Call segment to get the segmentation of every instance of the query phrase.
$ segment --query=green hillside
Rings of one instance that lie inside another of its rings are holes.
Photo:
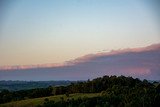
[[[75,100],[79,98],[83,98],[88,97],[86,98],[91,98],[95,97],[100,96],[100,93],[87,93],[83,94],[81,93],[78,93],[74,94],[70,94],[68,98],[66,95],[58,95],[54,96],[46,97],[39,98],[29,99],[18,101],[11,102],[3,104],[0,104],[0,107],[34,107],[40,105],[42,105],[44,103],[45,99],[52,100],[56,102],[60,101],[62,98],[66,101],[67,99],[71,99],[74,98]]]
[[[1,107],[159,107],[160,103],[160,85],[157,81],[152,83],[145,80],[140,80],[137,78],[135,79],[131,77],[118,76],[104,76],[95,79],[82,82],[72,83],[70,85],[66,86],[62,86],[52,87],[52,86],[45,88],[39,88],[28,90],[13,91],[13,92],[6,90],[1,91],[0,94],[0,101]]]

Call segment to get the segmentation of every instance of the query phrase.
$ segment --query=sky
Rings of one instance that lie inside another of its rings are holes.
[[[160,17],[159,6],[160,2],[157,0],[1,0],[0,3],[0,66],[11,65],[29,65],[49,63],[61,63],[65,61],[71,60],[84,55],[94,53],[102,52],[119,49],[139,47],[147,46],[156,43],[160,43]]]
[[[0,66],[0,80],[13,80],[38,81],[59,80],[85,80],[92,79],[106,75],[111,76],[111,75],[122,76],[120,75],[126,76],[130,76],[134,78],[138,78],[142,80],[144,79],[151,80],[160,80],[160,44],[156,44],[145,47],[139,48],[135,48],[119,50],[108,52],[93,54],[87,55],[74,60],[70,61],[66,64],[65,65],[48,67],[46,66],[13,66],[2,68]]]

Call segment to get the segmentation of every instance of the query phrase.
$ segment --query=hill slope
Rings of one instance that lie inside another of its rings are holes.
[[[71,99],[74,98],[75,100],[79,98],[83,98],[88,97],[86,98],[91,98],[95,97],[100,96],[100,93],[87,93],[89,94],[85,93],[87,94],[77,93],[75,94],[70,94],[69,97],[66,97],[66,95],[59,95],[47,97],[37,98],[24,100],[12,102],[3,104],[0,104],[0,107],[34,107],[39,105],[43,105],[43,104],[45,100],[45,99],[52,100],[56,102],[61,101],[61,100],[63,97],[66,102],[67,99]]]
[[[29,90],[24,90],[12,92],[6,91],[8,90],[3,90],[0,94],[0,101],[1,105],[0,106],[20,106],[24,107],[26,106],[51,107],[83,107],[98,107],[96,106],[104,107],[108,106],[119,107],[129,106],[130,107],[159,107],[156,105],[160,105],[160,83],[156,82],[151,83],[146,80],[141,81],[141,80],[130,77],[118,76],[120,77],[114,76],[104,76],[95,79],[82,82],[72,83],[71,85],[65,86],[61,86],[44,88],[40,88]],[[80,93],[81,94],[76,94],[76,93]],[[21,100],[22,101],[17,101],[17,100]],[[12,102],[12,101],[16,101],[17,102]],[[6,104],[2,104],[2,103],[6,103]]]

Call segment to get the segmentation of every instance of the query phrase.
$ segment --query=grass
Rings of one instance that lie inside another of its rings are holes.
[[[81,93],[77,93],[75,94],[70,94],[69,97],[66,97],[66,95],[60,95],[45,97],[37,98],[24,100],[11,102],[3,104],[0,104],[0,107],[34,107],[38,105],[42,105],[44,101],[45,98],[48,98],[50,100],[54,100],[55,102],[60,101],[63,96],[64,100],[74,98],[74,99],[78,99],[79,97],[84,98],[82,97],[86,97],[90,98],[95,97],[100,95],[100,93],[84,93],[86,94]]]

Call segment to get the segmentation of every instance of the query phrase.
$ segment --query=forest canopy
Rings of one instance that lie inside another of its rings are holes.
[[[160,105],[160,85],[157,81],[152,83],[145,80],[142,81],[137,78],[135,79],[131,77],[119,76],[104,76],[92,80],[84,81],[73,83],[67,86],[50,86],[46,88],[39,88],[27,90],[14,91],[2,90],[0,94],[0,101],[1,105],[3,103],[20,100],[43,97],[60,95],[65,94],[67,98],[68,97],[72,94],[77,93],[100,93],[100,96],[98,96],[90,98],[83,98],[73,99],[75,98],[65,100],[62,96],[61,101],[57,102],[55,102],[51,100],[45,99],[43,104],[37,106],[52,107],[50,106],[71,107],[75,107],[78,105],[84,107],[95,107],[93,106],[100,107],[111,107],[109,106],[118,107],[130,106],[133,107],[155,107],[159,105]]]

